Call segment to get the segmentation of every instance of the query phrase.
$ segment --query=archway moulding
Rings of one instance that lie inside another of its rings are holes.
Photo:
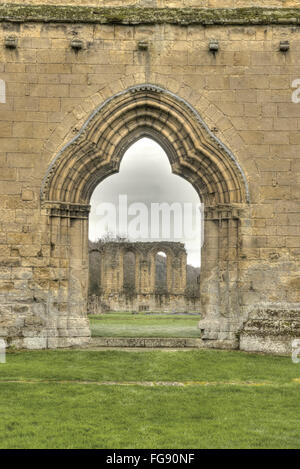
[[[190,105],[186,99],[170,90],[150,83],[136,84],[125,89],[124,88],[106,99],[107,90],[101,93],[102,101],[83,123],[80,130],[77,119],[76,135],[59,150],[49,166],[41,188],[41,199],[43,206],[50,209],[50,214],[58,216],[87,216],[90,197],[97,184],[113,173],[118,172],[121,160],[127,148],[142,137],[149,137],[157,141],[165,150],[169,158],[173,173],[180,175],[193,185],[207,207],[223,204],[234,206],[250,202],[250,196],[246,177],[232,151],[217,138],[202,119],[196,109]],[[185,89],[185,94],[191,95],[195,91]],[[199,95],[198,103],[204,99]],[[69,126],[72,119],[64,124]],[[49,142],[49,151],[53,145]],[[193,103],[197,101],[193,95]],[[76,116],[76,110],[71,116]]]
[[[154,83],[156,86],[175,94],[181,99],[189,103],[193,103],[193,107],[198,111],[201,116],[205,116],[205,123],[211,129],[217,128],[220,138],[225,145],[237,156],[241,150],[245,154],[245,148],[242,139],[234,127],[229,117],[209,99],[205,90],[197,90],[191,86],[178,81],[166,75],[153,72],[147,75],[142,72],[131,75],[127,75],[102,87],[98,92],[82,100],[81,104],[74,107],[72,111],[63,116],[62,120],[46,142],[43,149],[43,153],[45,156],[45,161],[51,162],[52,158],[69,142],[77,135],[80,129],[94,112],[99,107],[107,100],[122,91],[144,83]],[[58,146],[57,142],[61,142]]]

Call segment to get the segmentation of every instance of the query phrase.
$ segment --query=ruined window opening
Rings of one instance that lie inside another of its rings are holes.
[[[167,254],[163,251],[159,251],[155,256],[155,289],[156,293],[161,294],[167,293],[168,289],[167,280]]]

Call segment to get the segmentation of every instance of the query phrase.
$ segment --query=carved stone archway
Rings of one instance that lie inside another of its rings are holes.
[[[113,96],[96,109],[76,136],[55,156],[46,173],[41,190],[42,207],[48,215],[51,228],[52,256],[58,256],[63,263],[69,267],[69,277],[67,281],[67,296],[64,300],[69,317],[77,323],[77,333],[80,338],[80,327],[87,328],[85,317],[87,292],[88,252],[87,245],[89,202],[95,187],[105,178],[118,171],[123,154],[134,142],[143,137],[151,138],[160,144],[168,156],[173,172],[189,181],[197,191],[205,207],[205,237],[202,257],[201,288],[202,307],[205,320],[201,327],[204,331],[203,338],[231,341],[239,319],[238,283],[239,279],[239,239],[242,234],[241,228],[249,201],[248,185],[244,174],[233,154],[213,135],[194,108],[181,98],[170,92],[157,86],[145,84],[132,87]],[[50,292],[50,306],[52,301]]]

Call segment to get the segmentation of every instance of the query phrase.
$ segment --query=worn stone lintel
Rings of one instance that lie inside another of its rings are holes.
[[[211,9],[205,8],[145,8],[132,6],[120,7],[65,6],[57,5],[33,5],[11,4],[0,5],[0,22],[8,21],[21,23],[26,22],[82,23],[115,24],[169,24],[188,25],[193,24],[210,25],[214,24],[225,25],[241,25],[294,24],[300,24],[300,8],[264,8],[260,7]]]
[[[87,219],[89,215],[90,209],[90,205],[82,204],[77,204],[58,202],[44,202],[42,208],[46,209],[47,216],[53,217],[68,218]]]

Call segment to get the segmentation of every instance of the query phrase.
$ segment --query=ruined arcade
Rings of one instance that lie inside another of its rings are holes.
[[[89,2],[90,6],[54,6],[56,2],[48,1],[42,6],[0,3],[1,92],[0,97],[0,334],[9,345],[28,348],[55,348],[89,343],[90,331],[87,316],[89,202],[94,189],[101,181],[118,171],[124,152],[139,139],[147,136],[158,142],[167,153],[173,172],[189,181],[197,191],[204,205],[204,241],[200,282],[201,320],[198,330],[205,346],[274,352],[288,352],[292,339],[300,336],[300,103],[295,100],[295,81],[300,80],[300,12],[293,2],[269,1],[259,2],[233,1],[142,1],[124,8],[104,2]]]
[[[90,312],[115,311],[147,311],[180,312],[200,310],[198,297],[194,298],[187,291],[187,254],[183,243],[162,241],[158,242],[114,242],[100,243],[99,247],[89,250],[90,254],[97,251],[100,255],[99,266],[99,278],[98,282],[100,291],[99,306],[95,311],[97,300]],[[165,281],[158,282],[156,267],[156,257],[159,252],[165,254]],[[132,255],[130,260],[127,255]]]

